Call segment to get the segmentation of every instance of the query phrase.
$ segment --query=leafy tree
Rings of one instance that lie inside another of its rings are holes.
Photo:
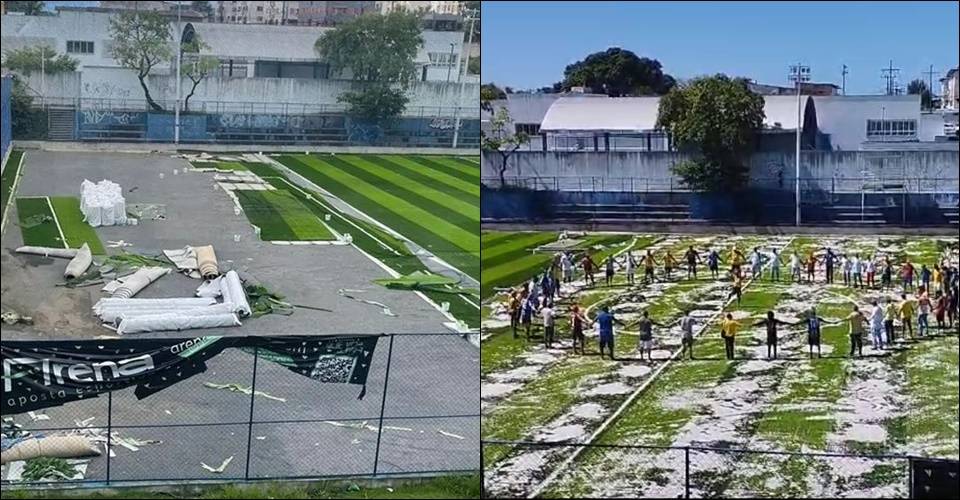
[[[350,69],[354,80],[380,82],[399,83],[405,88],[415,77],[417,73],[414,62],[418,49],[423,43],[417,14],[401,10],[384,15],[374,13],[361,15],[344,23],[321,36],[315,43],[315,50],[337,71]]]
[[[481,149],[489,151],[493,151],[500,155],[501,163],[498,170],[501,186],[505,186],[505,172],[508,166],[508,158],[523,145],[529,142],[529,135],[523,132],[511,133],[511,126],[513,122],[506,108],[499,108],[490,123],[490,135],[482,131]]]
[[[711,77],[696,78],[679,87],[672,90],[660,100],[657,127],[668,130],[680,150],[695,153],[695,159],[674,166],[673,171],[682,178],[686,185],[697,191],[712,191],[735,190],[747,184],[749,169],[746,159],[754,150],[755,138],[762,125],[764,117],[764,101],[762,96],[750,92],[742,79],[732,79],[722,74]]]
[[[182,45],[183,51],[189,54],[189,60],[182,60],[181,74],[186,77],[191,81],[192,85],[189,92],[184,99],[183,108],[183,112],[189,112],[189,100],[193,96],[198,85],[206,78],[219,68],[220,63],[219,59],[213,56],[200,54],[201,50],[210,48],[196,33],[192,41]]]
[[[594,91],[604,93],[612,97],[654,95],[665,95],[675,84],[675,80],[670,75],[663,73],[660,62],[654,59],[642,58],[630,51],[615,47],[591,54],[584,59],[566,67],[561,85],[563,91],[568,91],[573,87],[580,86],[589,87]]]
[[[192,1],[190,5],[192,9],[205,15],[205,19],[209,20],[213,19],[215,13],[213,7],[209,1],[201,0]]]
[[[381,125],[400,115],[404,110],[408,101],[406,94],[401,90],[393,88],[388,84],[383,82],[374,82],[359,91],[346,92],[338,97],[338,101],[348,104],[348,115],[364,122],[377,125]]]
[[[46,139],[46,119],[44,111],[33,107],[33,97],[25,84],[18,75],[13,75],[13,81],[10,98],[11,124],[11,130],[14,138],[23,139]]]
[[[932,109],[932,96],[926,82],[921,79],[916,79],[909,82],[907,89],[907,93],[913,95],[919,94],[921,97],[921,108],[925,110]]]
[[[486,84],[482,84],[480,91],[481,109],[490,110],[490,101],[504,99],[505,99],[507,94],[493,83]]]
[[[43,11],[44,1],[6,1],[5,3],[9,12],[22,12],[26,15],[44,15],[44,9]]]
[[[468,64],[468,71],[470,74],[479,75],[481,71],[481,61],[480,57],[470,57]]]
[[[465,1],[464,6],[465,10],[473,13],[476,17],[474,24],[473,37],[473,41],[479,43],[481,40],[481,19],[480,21],[481,7],[481,1]]]
[[[174,52],[171,46],[171,35],[168,21],[159,12],[143,11],[128,11],[111,16],[109,23],[109,29],[113,44],[111,51],[112,57],[123,67],[135,70],[147,102],[153,110],[164,111],[163,107],[153,100],[145,81],[151,70],[159,63],[170,59]]]
[[[47,45],[38,45],[40,46],[25,47],[7,50],[5,54],[5,60],[3,65],[11,70],[27,75],[43,70],[47,74],[52,74],[75,71],[80,61],[65,54],[57,54],[56,50]],[[41,57],[44,61],[41,66]]]

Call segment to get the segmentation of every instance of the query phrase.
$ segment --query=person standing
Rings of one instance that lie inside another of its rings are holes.
[[[873,300],[871,304],[873,307],[871,312],[870,321],[872,345],[875,350],[882,350],[884,346],[884,340],[883,342],[885,324],[884,317],[884,311],[877,300]]]
[[[561,264],[563,279],[563,283],[568,283],[572,282],[573,278],[573,264],[568,253],[564,252],[561,257]]]
[[[826,277],[826,282],[831,285],[834,281],[834,267],[837,256],[833,252],[831,248],[827,248],[824,258]],[[846,266],[848,260],[845,256],[843,259],[844,275],[845,284],[847,283],[849,277],[847,273]]]
[[[699,254],[695,251],[693,246],[690,246],[685,254],[687,265],[687,278],[690,279],[697,279],[697,264],[700,259]]]
[[[822,357],[821,350],[821,337],[822,325],[826,322],[823,318],[818,316],[815,308],[811,308],[807,321],[808,342],[809,354],[811,360],[813,357],[813,349],[816,347],[818,359]]]
[[[916,338],[912,323],[912,319],[915,308],[912,300],[908,299],[905,293],[901,295],[901,301],[898,308],[904,335],[909,331],[912,339]]]
[[[668,249],[664,257],[664,268],[666,277],[668,280],[672,278],[672,271],[678,266],[678,262],[669,249]]]
[[[655,258],[651,250],[647,250],[647,251],[643,259],[645,269],[644,280],[644,284],[653,283],[655,278],[654,275],[655,271],[655,267],[658,262]]]
[[[791,283],[795,282],[799,283],[802,279],[802,265],[800,257],[798,253],[794,252],[791,256],[790,266],[791,270]]]
[[[743,285],[742,278],[739,274],[734,274],[732,277],[732,289],[730,293],[727,298],[728,300],[733,297],[736,297],[738,306],[740,305],[742,300],[742,289]]]
[[[929,333],[929,315],[931,311],[931,301],[926,288],[921,286],[918,291],[918,335],[921,337]]]
[[[508,303],[508,311],[510,315],[510,321],[513,337],[515,340],[517,337],[517,330],[520,318],[520,309],[522,297],[521,293],[516,290],[512,290],[510,296]]]
[[[843,277],[844,285],[848,287],[852,285],[852,259],[845,255],[841,259],[841,266]]]
[[[777,359],[778,335],[778,325],[793,325],[793,323],[784,322],[776,318],[774,311],[768,311],[765,319],[754,324],[753,326],[764,326],[766,329],[766,333],[767,359]]]
[[[725,347],[726,360],[733,360],[735,356],[735,338],[741,325],[738,321],[734,320],[732,314],[728,313],[725,320],[722,323],[721,337],[724,339]]]
[[[599,326],[599,337],[601,360],[603,359],[605,348],[609,351],[611,361],[615,360],[614,323],[624,326],[623,323],[616,319],[613,314],[609,312],[608,306],[603,306],[600,314],[595,321]]]
[[[584,314],[577,303],[571,306],[571,316],[570,321],[572,329],[573,349],[574,353],[576,353],[578,344],[580,347],[580,354],[585,356],[585,337],[583,329],[585,321]]]
[[[635,273],[636,263],[633,258],[632,252],[628,251],[626,254],[626,258],[625,265],[628,285],[635,285]]]
[[[526,338],[528,341],[530,340],[532,323],[532,317],[536,308],[535,301],[536,300],[533,295],[528,295],[523,302],[521,313],[521,323],[525,330]]]
[[[946,310],[948,307],[948,298],[940,291],[936,291],[934,313],[937,324],[938,334],[943,334],[944,330],[946,327]]]
[[[869,289],[874,289],[876,286],[875,282],[876,266],[875,259],[872,257],[866,261],[866,272],[867,280],[866,284]]]
[[[731,262],[731,273],[737,276],[742,276],[742,267],[746,260],[742,252],[734,245],[731,250],[730,256]]]
[[[606,286],[611,286],[615,272],[614,263],[614,255],[609,255],[606,260],[605,279]]]
[[[685,311],[683,317],[680,319],[679,324],[682,334],[682,350],[680,356],[681,360],[685,352],[689,352],[689,359],[693,360],[694,358],[693,348],[694,340],[694,331],[695,321],[689,311]]]
[[[901,269],[901,278],[902,282],[903,290],[906,291],[913,289],[913,278],[915,269],[912,263],[908,259],[903,265]]]
[[[770,264],[771,268],[771,272],[770,275],[771,281],[780,282],[780,267],[782,263],[780,255],[777,248],[772,248],[773,256]]]
[[[956,285],[950,288],[949,288],[947,301],[948,305],[947,310],[947,316],[950,329],[953,329],[957,317],[959,306],[958,308],[958,303],[960,303],[960,290]]]
[[[845,318],[849,321],[849,334],[851,346],[850,357],[853,358],[855,353],[860,357],[863,356],[862,351],[863,343],[864,323],[866,319],[857,305],[853,305],[853,312]]]
[[[555,313],[552,306],[552,302],[548,299],[540,311],[544,328],[544,339],[546,348],[548,349],[552,348],[552,344],[554,339],[555,327]]]
[[[638,345],[641,361],[643,358],[643,352],[646,351],[648,356],[648,360],[652,363],[652,352],[653,340],[652,329],[654,325],[663,328],[663,325],[649,318],[649,311],[644,311],[640,320],[638,320],[637,324],[639,331],[639,345]]]
[[[930,286],[932,275],[930,270],[925,263],[923,264],[920,271],[919,275],[920,279],[920,283],[923,288],[928,291],[930,290]]]
[[[886,333],[888,346],[892,346],[895,339],[895,321],[899,312],[897,306],[892,298],[887,298],[887,303],[884,316],[884,326]]]
[[[755,280],[761,277],[762,272],[763,256],[759,251],[759,247],[755,247],[751,255],[750,263],[751,265],[751,279]]]
[[[812,284],[815,280],[815,275],[816,267],[818,260],[812,250],[808,255],[806,262],[808,282]],[[833,281],[832,272],[826,273],[830,278],[831,282]]]
[[[859,255],[854,255],[852,259],[851,265],[852,271],[852,281],[851,285],[856,288],[860,289],[864,288],[863,277],[862,278],[863,270],[863,263]]]
[[[892,263],[887,256],[884,261],[884,262],[881,280],[881,289],[885,291],[892,287],[893,267]]]
[[[719,253],[715,249],[711,249],[708,255],[708,267],[714,280],[719,277],[719,265],[721,261]]]
[[[589,286],[594,286],[595,284],[594,278],[593,274],[598,266],[591,258],[588,253],[584,253],[581,263],[585,275],[585,279],[589,284]]]

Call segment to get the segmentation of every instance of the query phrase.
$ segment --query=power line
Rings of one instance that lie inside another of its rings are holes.
[[[891,59],[888,68],[880,69],[883,75],[883,79],[886,80],[886,95],[895,95],[901,91],[897,85],[897,80],[900,69],[894,67]]]
[[[933,82],[933,76],[936,72],[932,64],[931,64],[928,71],[922,73],[928,76],[928,90],[932,98],[935,95],[932,80]]]

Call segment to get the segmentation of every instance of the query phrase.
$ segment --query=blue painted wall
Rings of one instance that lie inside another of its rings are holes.
[[[0,161],[6,158],[6,154],[10,146],[12,138],[12,124],[10,102],[12,87],[12,75],[7,75],[2,77],[2,85],[0,85]]]

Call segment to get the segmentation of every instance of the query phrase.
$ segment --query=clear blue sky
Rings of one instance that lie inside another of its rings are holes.
[[[847,94],[881,93],[885,89],[880,70],[892,59],[902,85],[916,78],[928,79],[923,73],[934,65],[934,92],[939,92],[939,78],[958,63],[960,2],[602,2],[577,1],[573,2],[483,2],[482,80],[517,89],[531,89],[549,85],[562,79],[564,67],[592,53],[615,45],[660,61],[666,72],[680,79],[719,72],[751,78],[761,83],[787,84],[788,65],[798,60],[811,66],[814,81],[840,83],[842,64],[848,65]]]

